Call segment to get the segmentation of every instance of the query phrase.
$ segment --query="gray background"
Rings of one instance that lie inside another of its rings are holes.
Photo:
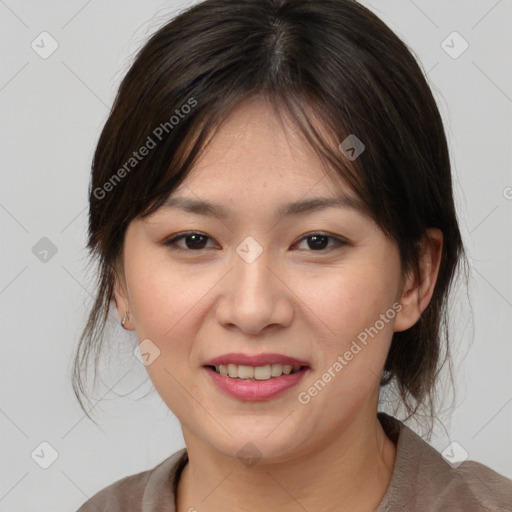
[[[120,81],[135,51],[156,28],[186,3],[156,0],[133,2],[88,0],[56,1],[0,0],[2,63],[0,72],[1,154],[0,222],[2,231],[0,287],[0,315],[2,343],[0,402],[1,453],[0,512],[51,512],[75,510],[95,492],[122,477],[148,469],[184,446],[179,423],[152,389],[143,366],[131,355],[135,340],[116,325],[117,317],[112,314],[113,352],[105,361],[105,387],[95,408],[100,429],[84,417],[75,400],[70,383],[71,356],[83,326],[94,289],[94,270],[86,266],[87,191],[92,153]],[[511,273],[512,234],[511,115],[512,110],[511,49],[511,0],[455,0],[449,1],[375,0],[367,3],[414,51],[427,73],[446,124],[452,156],[457,207],[471,263],[471,312],[463,290],[453,302],[453,335],[457,383],[456,408],[452,417],[446,412],[431,443],[441,451],[454,440],[475,459],[512,479],[512,328],[512,282]],[[31,48],[31,42],[50,50],[49,36],[38,36],[45,30],[58,42],[58,49],[45,60]],[[48,442],[59,456],[46,470],[40,467],[53,451],[41,442]],[[456,30],[470,46],[460,56],[463,40],[448,36]]]

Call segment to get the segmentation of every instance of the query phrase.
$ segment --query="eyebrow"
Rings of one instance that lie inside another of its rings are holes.
[[[278,207],[275,212],[275,216],[279,218],[283,217],[299,215],[332,207],[348,209],[355,211],[362,214],[366,214],[366,208],[359,199],[344,195],[333,197],[317,197],[289,203]],[[223,205],[216,203],[179,196],[171,196],[162,206],[165,208],[178,208],[190,213],[207,216],[212,216],[224,220],[230,217],[230,210]]]

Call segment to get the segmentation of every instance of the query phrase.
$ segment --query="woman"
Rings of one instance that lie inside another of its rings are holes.
[[[112,300],[122,323],[139,340],[136,352],[163,401],[180,421],[186,446],[148,471],[126,477],[95,494],[78,512],[103,511],[335,510],[339,511],[512,510],[512,482],[482,464],[444,457],[395,417],[377,411],[381,389],[397,389],[399,402],[412,417],[426,411],[434,420],[435,385],[447,346],[446,301],[458,268],[465,256],[453,201],[449,156],[441,118],[424,76],[407,47],[370,11],[351,0],[208,0],[191,7],[157,31],[143,47],[123,81],[95,152],[90,193],[89,249],[101,262],[98,296],[78,348],[74,386],[79,401],[85,390],[81,376],[89,355],[98,350]]]

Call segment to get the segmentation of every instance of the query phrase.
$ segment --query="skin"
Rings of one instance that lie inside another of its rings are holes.
[[[339,187],[352,197],[356,196],[338,177],[328,176],[319,159],[293,126],[280,124],[268,104],[248,100],[233,111],[174,195],[217,202],[229,208],[232,216],[224,220],[164,207],[148,218],[133,220],[126,231],[122,267],[114,292],[119,318],[130,312],[125,328],[135,331],[139,342],[149,338],[161,353],[146,369],[158,393],[180,422],[189,457],[180,479],[176,501],[178,512],[194,509],[204,512],[223,510],[254,511],[373,511],[385,494],[393,470],[396,449],[377,419],[379,381],[393,333],[413,326],[430,301],[439,267],[443,233],[429,229],[419,281],[402,274],[397,247],[367,215],[350,209],[330,208],[287,218],[276,218],[273,211],[282,204],[315,196],[331,197]],[[207,359],[229,352],[276,352],[308,361],[311,367],[299,385],[272,400],[251,402],[230,398],[212,384],[203,364]],[[349,348],[352,341],[398,301],[402,308],[307,405],[298,402],[297,394],[308,389]],[[237,247],[248,236],[254,237],[264,252],[250,264],[236,253]],[[262,457],[252,468],[243,464],[236,453],[249,442],[256,446]],[[172,235],[189,231],[204,233],[207,238],[177,242],[182,251],[161,244]],[[333,238],[325,241],[326,248],[317,249],[306,236],[320,232],[350,242],[337,248]]]

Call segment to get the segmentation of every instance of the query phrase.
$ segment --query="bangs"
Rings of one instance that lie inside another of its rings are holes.
[[[141,205],[140,217],[144,218],[156,212],[192,171],[195,164],[206,150],[210,143],[234,110],[244,102],[259,101],[267,104],[271,107],[285,134],[291,129],[297,129],[305,141],[316,154],[321,164],[324,175],[330,180],[334,190],[342,191],[347,187],[361,200],[365,213],[379,225],[379,220],[373,210],[364,176],[362,164],[359,158],[349,159],[340,148],[341,143],[350,135],[341,118],[332,119],[327,109],[317,100],[300,98],[290,94],[265,93],[257,92],[236,95],[233,99],[207,103],[190,123],[179,142],[178,147],[173,150],[170,163],[161,167],[157,181],[152,190],[148,191],[145,203]]]

